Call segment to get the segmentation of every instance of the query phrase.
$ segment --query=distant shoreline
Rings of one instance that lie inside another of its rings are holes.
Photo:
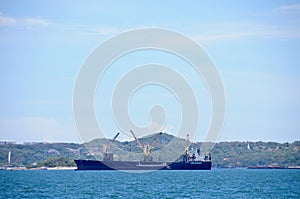
[[[24,170],[75,170],[78,168],[76,167],[63,167],[57,166],[59,167],[40,167],[34,168],[18,167],[1,167],[0,170],[12,170],[10,171],[19,170],[17,171]]]

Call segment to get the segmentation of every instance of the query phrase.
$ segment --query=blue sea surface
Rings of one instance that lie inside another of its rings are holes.
[[[0,171],[0,198],[146,198],[247,198],[300,198],[300,170],[258,170],[236,169],[214,169],[210,171],[159,171],[144,173],[132,173],[116,171],[14,171]]]

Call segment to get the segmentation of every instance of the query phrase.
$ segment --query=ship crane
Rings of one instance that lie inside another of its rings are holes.
[[[118,132],[113,138],[110,143],[106,145],[107,144],[103,144],[103,152],[104,156],[103,160],[106,161],[113,161],[113,153],[109,153],[108,151],[111,146],[116,139],[119,135],[120,133]]]
[[[162,132],[161,132],[157,134],[155,138],[151,144],[149,148],[149,153],[151,154],[155,147],[155,146],[157,143],[159,139],[162,134]]]
[[[147,153],[148,155],[147,150],[147,146],[145,145],[143,146],[139,140],[137,138],[132,130],[130,130],[130,132],[138,144],[140,148],[141,148],[143,153],[144,161],[147,159]]]
[[[162,133],[163,132],[158,133],[155,138],[151,144],[152,145],[148,144],[142,145],[142,144],[135,135],[133,131],[131,129],[130,131],[131,133],[134,138],[138,144],[141,149],[142,149],[143,154],[143,158],[144,162],[148,162],[153,160],[153,156],[152,158],[151,154],[156,144],[159,139],[159,138]]]

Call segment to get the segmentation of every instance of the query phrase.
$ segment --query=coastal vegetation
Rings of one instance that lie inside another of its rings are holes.
[[[66,143],[44,143],[10,144],[0,144],[0,166],[7,166],[8,162],[8,152],[11,151],[11,159],[10,166],[42,167],[75,166],[73,159],[103,159],[103,146],[111,142],[106,139],[96,139],[84,144]],[[210,153],[212,157],[212,163],[214,168],[229,168],[253,166],[279,165],[282,166],[300,166],[300,141],[296,141],[291,143],[261,142],[224,142],[216,143]],[[171,155],[183,151],[186,144],[186,140],[163,133],[154,148],[153,160],[168,161],[169,157],[176,158]],[[123,142],[115,141],[111,146],[110,151],[114,153],[114,159],[121,160],[141,160],[141,150],[135,141],[129,141]],[[152,143],[156,136],[155,135],[145,137],[140,139],[141,144]],[[171,141],[176,142],[177,148],[168,151],[164,151],[164,147]],[[203,143],[194,143],[190,146],[195,149],[200,148]]]

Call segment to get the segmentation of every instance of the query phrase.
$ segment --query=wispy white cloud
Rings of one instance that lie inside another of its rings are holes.
[[[82,35],[89,36],[90,36],[109,35],[121,32],[122,31],[118,28],[114,26],[110,26],[98,24],[85,25],[75,24],[65,24],[64,26],[66,31],[69,31],[76,32]]]
[[[282,11],[286,12],[295,11],[300,11],[300,4],[293,4],[291,5],[286,5],[275,8],[275,11]]]
[[[257,35],[257,33],[251,32],[227,32],[229,33],[217,34],[211,34],[213,35],[208,34],[204,34],[193,36],[192,38],[197,41],[202,42],[211,42],[215,41],[230,40],[238,39],[243,37],[247,37]]]
[[[45,141],[49,142],[56,141],[66,141],[70,140],[78,142],[78,138],[75,131],[72,127],[64,125],[60,122],[54,118],[47,118],[35,116],[30,117],[14,118],[0,120],[0,139],[6,140],[7,139],[13,140],[18,137],[19,140],[28,141]]]
[[[17,20],[16,19],[11,17],[3,16],[0,14],[0,26],[12,26],[17,24]]]
[[[6,16],[1,13],[0,14],[0,26],[46,26],[51,24],[52,23],[48,20],[40,18],[33,18],[35,17],[29,18],[19,18],[8,16]]]
[[[118,28],[114,27],[89,27],[91,28],[87,28],[86,31],[87,32],[91,34],[98,35],[100,35],[98,34],[102,35],[114,34],[121,31]]]
[[[52,27],[54,27],[58,28],[60,30],[69,31],[79,33],[83,35],[95,36],[96,35],[108,35],[117,33],[121,32],[121,30],[115,26],[112,26],[97,24],[86,25],[82,24],[66,24],[54,23],[46,19],[33,17],[20,18],[9,16],[3,15],[0,11],[0,27],[3,26],[12,26],[10,27],[19,26],[31,27],[34,26],[43,26],[56,25]]]
[[[259,38],[270,38],[287,39],[291,39],[300,38],[300,26],[295,23],[299,23],[297,22],[283,24],[262,24],[256,23],[247,22],[243,23],[228,23],[218,24],[202,25],[203,31],[199,34],[191,36],[194,40],[201,42],[207,42],[224,41],[240,39],[248,38],[252,37]]]
[[[39,18],[26,18],[24,19],[23,20],[24,24],[27,25],[35,25],[42,26],[46,26],[51,24],[51,22],[47,20]]]

